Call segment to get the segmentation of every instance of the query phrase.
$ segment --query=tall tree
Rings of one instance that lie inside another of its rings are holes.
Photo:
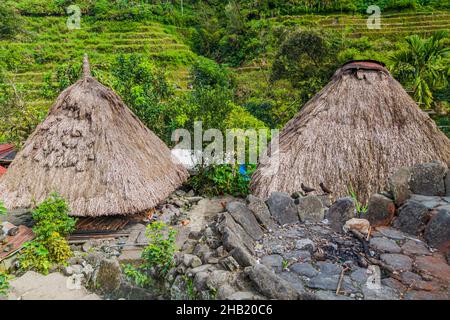
[[[429,39],[422,39],[417,35],[413,35],[406,37],[406,45],[390,57],[392,64],[392,69],[401,82],[412,87],[414,99],[425,109],[431,108],[435,99],[433,92],[449,83],[450,68],[445,59],[450,55],[450,48],[446,42],[447,32],[443,31],[435,32]]]

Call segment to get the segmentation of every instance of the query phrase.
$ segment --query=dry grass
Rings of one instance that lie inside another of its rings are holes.
[[[336,197],[348,195],[348,187],[352,185],[361,201],[365,201],[373,193],[383,189],[386,185],[388,177],[399,167],[437,160],[450,165],[450,140],[437,128],[435,124],[415,103],[396,80],[387,71],[354,69],[345,70],[341,68],[335,74],[332,80],[325,88],[306,104],[298,114],[287,123],[280,134],[280,165],[278,173],[269,177],[263,174],[269,164],[265,165],[260,163],[253,177],[251,188],[255,195],[266,198],[274,191],[291,192],[300,191],[300,183],[319,189],[319,183],[323,182],[333,191]]]
[[[182,166],[173,163],[169,148],[128,109],[118,95],[92,77],[86,64],[84,77],[61,94],[51,109],[46,119],[29,138],[6,174],[0,179],[0,198],[9,209],[26,208],[33,205],[33,201],[40,202],[52,192],[57,192],[67,199],[72,209],[72,215],[80,216],[129,215],[151,209],[178,187],[187,179],[188,173]]]

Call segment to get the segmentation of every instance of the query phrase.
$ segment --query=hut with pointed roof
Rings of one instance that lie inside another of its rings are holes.
[[[87,56],[85,56],[83,67],[83,77],[60,94],[43,123],[38,126],[25,143],[6,173],[0,180],[0,198],[8,209],[27,208],[41,201],[53,192],[57,192],[67,200],[74,216],[89,216],[130,215],[146,211],[154,207],[184,182],[188,177],[188,171],[172,157],[170,149],[132,113],[117,94],[100,83],[91,75]]]
[[[265,199],[274,191],[291,193],[301,191],[301,183],[318,190],[321,182],[333,192],[335,197],[348,195],[350,187],[355,191],[361,201],[365,201],[372,193],[385,189],[389,178],[399,167],[437,160],[450,166],[450,141],[439,129],[431,118],[421,110],[404,89],[390,74],[382,63],[370,60],[348,62],[338,69],[328,84],[301,109],[297,115],[286,124],[279,134],[278,157],[263,157],[252,178],[251,187],[252,193]],[[276,153],[268,147],[268,156]]]

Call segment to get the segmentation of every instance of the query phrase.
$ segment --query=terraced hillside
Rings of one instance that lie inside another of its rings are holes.
[[[9,72],[8,77],[24,90],[25,94],[24,100],[29,104],[46,110],[51,105],[52,101],[44,98],[42,91],[44,82],[44,75],[49,71],[54,71],[58,64],[80,62],[84,52],[89,54],[91,62],[96,69],[102,70],[121,53],[142,53],[157,61],[166,68],[168,78],[179,91],[187,88],[189,66],[196,56],[183,41],[181,33],[174,27],[162,25],[155,22],[138,22],[102,21],[94,23],[83,21],[80,29],[71,30],[66,26],[66,17],[26,17],[25,33],[13,41],[0,41],[0,55],[15,55],[20,63],[12,67],[13,72]]]
[[[437,30],[450,30],[450,13],[445,11],[439,11],[437,12],[425,12],[405,13],[385,14],[381,13],[380,20],[380,29],[368,29],[367,24],[368,15],[336,15],[320,16],[316,15],[298,16],[286,16],[274,18],[275,21],[283,23],[285,25],[307,25],[320,28],[341,31],[352,37],[359,37],[366,36],[371,38],[384,37],[394,37],[405,36],[411,34],[428,35]]]

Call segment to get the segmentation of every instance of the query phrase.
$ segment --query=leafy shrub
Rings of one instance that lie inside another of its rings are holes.
[[[9,3],[2,1],[0,4],[0,39],[6,39],[13,38],[20,30],[22,22],[22,19],[14,7],[12,7]]]
[[[70,211],[66,202],[58,194],[53,194],[45,200],[33,211],[32,216],[35,223],[33,230],[36,236],[35,240],[27,243],[21,253],[20,260],[20,265],[22,269],[27,270],[32,269],[43,273],[47,273],[52,265],[60,265],[65,263],[67,259],[71,257],[72,253],[65,237],[74,230],[76,219],[72,218],[68,215]]]
[[[246,173],[243,173],[239,165],[221,164],[223,165],[212,165],[205,167],[198,167],[198,174],[194,176],[190,179],[189,184],[196,192],[206,194],[210,196],[214,196],[227,194],[237,196],[244,196],[249,194],[249,185],[251,174],[255,171],[256,167],[255,165],[245,165]]]
[[[9,288],[9,281],[11,278],[12,277],[5,272],[1,271],[0,272],[0,296],[5,295],[6,295],[7,291]]]
[[[152,279],[138,268],[130,264],[123,265],[123,269],[124,273],[128,279],[132,281],[137,285],[141,287],[146,287],[152,284]]]
[[[7,214],[7,210],[4,206],[3,202],[1,200],[0,202],[0,215],[4,215]]]
[[[53,193],[36,208],[32,213],[32,217],[35,222],[33,229],[34,232],[38,238],[48,239],[54,236],[54,233],[58,233],[62,237],[66,237],[69,233],[73,231],[77,220],[69,216],[70,211],[66,201],[57,194]]]
[[[174,260],[176,234],[176,230],[159,221],[155,221],[147,226],[146,235],[149,241],[148,246],[142,251],[142,258],[146,261],[145,268],[155,268],[157,272],[162,275],[165,275],[169,269],[173,266]]]

